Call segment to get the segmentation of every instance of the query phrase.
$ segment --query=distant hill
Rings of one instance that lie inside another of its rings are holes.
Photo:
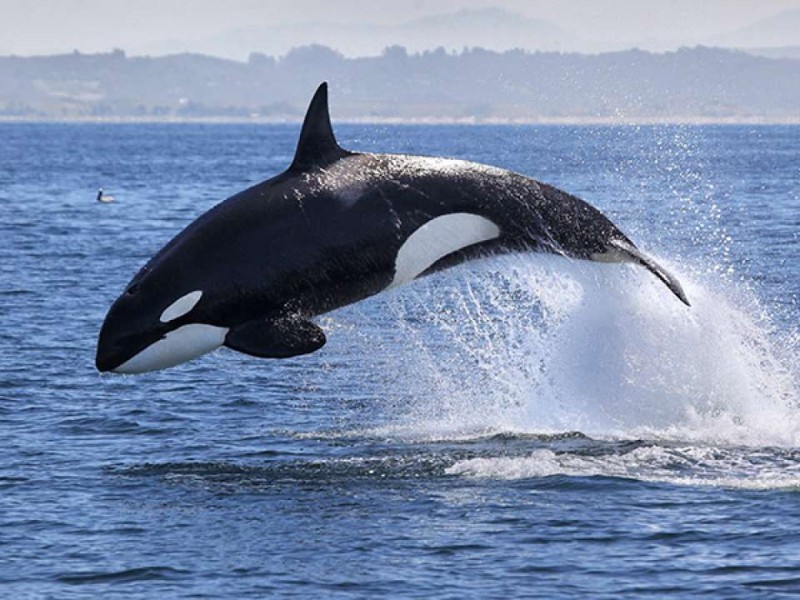
[[[280,59],[254,53],[246,63],[190,53],[156,58],[127,56],[123,51],[92,55],[78,54],[25,58],[0,56],[0,116],[47,119],[78,118],[118,118],[171,119],[232,118],[299,119],[315,86],[322,80],[330,80],[337,119],[507,121],[671,121],[694,120],[727,121],[747,120],[800,121],[800,60],[766,58],[734,51],[701,47],[660,54],[635,50],[594,55],[510,51],[498,52],[476,49],[454,54],[441,49],[412,55],[400,47],[388,48],[381,56],[351,59],[323,46],[299,47]]]
[[[739,30],[717,37],[714,41],[721,46],[743,48],[762,48],[767,46],[776,48],[800,45],[800,10],[788,10],[766,19],[757,22]]]
[[[478,10],[462,10],[455,13],[424,18],[401,25],[396,28],[396,44],[406,47],[410,51],[417,52],[429,50],[433,39],[437,46],[450,50],[461,50],[465,48],[479,48],[498,51],[517,49],[545,51],[563,50],[572,45],[573,38],[556,25],[544,20],[533,19],[495,8],[487,8]]]
[[[497,8],[472,9],[417,19],[393,25],[351,22],[345,23],[318,21],[256,26],[232,30],[206,39],[168,41],[136,49],[136,54],[160,55],[184,51],[188,47],[196,52],[241,59],[255,51],[274,56],[286,54],[291,48],[303,45],[318,44],[327,46],[347,56],[378,56],[386,46],[400,45],[412,52],[420,52],[439,47],[452,51],[460,51],[466,47],[478,47],[491,50],[502,51],[516,48],[530,50],[553,51],[576,47],[574,38],[552,23],[529,18]]]

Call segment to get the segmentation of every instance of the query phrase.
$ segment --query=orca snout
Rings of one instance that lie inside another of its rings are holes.
[[[129,359],[133,352],[110,334],[108,327],[104,325],[99,336],[96,353],[95,364],[98,371],[103,372],[109,372],[113,371]]]
[[[123,314],[121,315],[112,307],[103,324],[98,338],[95,362],[96,368],[101,372],[117,371],[118,368],[160,337],[162,332],[156,329],[143,327],[139,330],[132,330],[130,319]]]
[[[112,352],[100,345],[98,345],[95,362],[97,370],[101,372],[108,372],[112,371],[122,363],[122,362],[116,353]]]
[[[183,323],[176,327],[164,323],[132,333],[126,323],[121,321],[110,314],[100,331],[95,362],[97,369],[101,372],[112,372],[122,374],[142,373],[167,368],[187,361],[214,350],[224,344],[229,328],[201,323]]]

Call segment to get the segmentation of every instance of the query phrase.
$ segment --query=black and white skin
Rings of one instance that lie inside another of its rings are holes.
[[[293,163],[285,172],[228,198],[195,220],[165,246],[138,272],[109,310],[99,336],[96,365],[101,372],[138,373],[171,367],[223,346],[257,357],[284,358],[316,351],[326,343],[325,333],[311,318],[471,259],[509,252],[548,252],[574,259],[639,264],[654,274],[685,304],[689,304],[678,280],[640,251],[624,233],[598,210],[575,196],[512,171],[461,160],[405,155],[359,153],[341,149],[334,136],[329,119],[327,86],[323,83],[314,95],[305,118]]]

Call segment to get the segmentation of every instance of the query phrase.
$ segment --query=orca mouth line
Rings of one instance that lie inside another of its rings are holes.
[[[109,353],[98,350],[95,362],[96,367],[99,372],[111,372],[113,371],[125,362],[127,354],[117,353]]]
[[[144,351],[149,347],[166,338],[166,334],[142,335],[130,336],[123,339],[125,343],[121,343],[120,339],[106,341],[101,331],[101,339],[97,347],[95,363],[97,370],[101,372],[112,372]]]
[[[224,344],[229,328],[199,323],[187,323],[160,336],[154,338],[148,343],[137,345],[133,352],[129,349],[125,352],[99,352],[95,363],[101,372],[111,371],[122,374],[135,374],[162,369],[177,365],[212,351]]]
[[[135,351],[127,350],[123,351],[117,350],[109,350],[99,345],[95,362],[97,370],[101,372],[113,372],[121,366],[146,349],[148,345],[145,345]]]

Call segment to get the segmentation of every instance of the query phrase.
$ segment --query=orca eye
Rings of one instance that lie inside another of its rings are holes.
[[[135,284],[130,285],[126,291],[127,296],[128,295],[132,295],[136,294],[139,288],[139,287],[138,283],[133,283]]]

